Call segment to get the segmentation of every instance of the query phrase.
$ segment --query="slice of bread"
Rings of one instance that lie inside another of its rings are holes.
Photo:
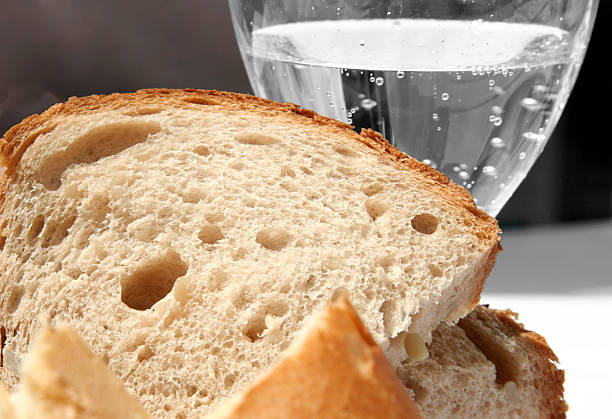
[[[403,342],[407,332],[420,335],[426,342],[439,322],[454,322],[473,308],[500,248],[497,222],[476,208],[466,191],[429,167],[399,152],[371,130],[357,135],[348,126],[294,106],[237,94],[203,91],[144,90],[136,93],[74,98],[27,119],[6,133],[0,148],[7,167],[0,185],[0,328],[3,357],[0,378],[11,387],[16,383],[15,367],[42,323],[63,321],[71,324],[122,381],[135,391],[152,414],[205,413],[215,402],[243,387],[276,359],[302,326],[305,318],[323,307],[337,290],[347,290],[368,329],[396,367],[406,356]]]
[[[517,315],[509,311],[499,311],[480,306],[455,326],[441,324],[433,334],[433,339],[429,347],[429,357],[424,361],[416,363],[404,362],[397,372],[404,384],[414,392],[415,399],[426,418],[472,418],[476,417],[499,418],[564,418],[568,407],[563,398],[564,372],[555,365],[558,360],[542,336],[527,330],[516,321]]]
[[[318,418],[323,419],[342,418],[368,419],[417,418],[421,417],[407,390],[400,381],[385,357],[361,322],[359,317],[345,296],[341,296],[338,300],[319,313],[284,353],[282,358],[245,390],[231,398],[207,417],[211,419],[247,419]]]
[[[20,419],[61,419],[65,418],[82,419],[118,419],[122,418],[141,419],[150,418],[134,395],[129,393],[123,385],[95,355],[70,327],[44,328],[34,342],[33,348],[25,359],[21,371],[21,382],[18,392],[13,396],[14,417]]]

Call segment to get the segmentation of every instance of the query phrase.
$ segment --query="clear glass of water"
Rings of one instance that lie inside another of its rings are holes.
[[[497,214],[521,182],[541,152],[558,120],[575,81],[585,53],[596,15],[598,0],[229,0],[235,32],[254,93],[273,100],[292,102],[353,125],[356,129],[371,128],[381,133],[398,149],[429,164],[469,190],[478,206],[493,216]]]

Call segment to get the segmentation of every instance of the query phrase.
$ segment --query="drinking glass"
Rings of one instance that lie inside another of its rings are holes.
[[[380,132],[398,149],[433,166],[470,191],[477,206],[495,217],[523,179],[541,152],[557,122],[578,74],[593,26],[598,0],[229,0],[236,36],[254,94],[274,100],[292,102],[353,125],[356,129],[371,128]]]

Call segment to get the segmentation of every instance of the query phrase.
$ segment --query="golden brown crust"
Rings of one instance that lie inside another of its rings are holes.
[[[64,103],[56,104],[40,115],[32,115],[6,132],[0,143],[0,157],[7,169],[0,182],[0,203],[2,202],[7,183],[13,175],[16,167],[25,152],[38,136],[53,129],[59,117],[78,114],[83,115],[97,110],[138,109],[170,104],[183,107],[210,105],[230,106],[238,110],[251,110],[255,107],[260,114],[284,116],[293,115],[306,118],[312,123],[324,126],[335,131],[342,132],[347,138],[351,138],[379,152],[382,159],[393,164],[399,169],[416,171],[429,180],[429,187],[461,211],[466,223],[473,224],[474,233],[481,241],[491,243],[498,242],[500,232],[496,220],[477,208],[467,191],[463,188],[453,183],[445,176],[429,166],[410,157],[396,149],[379,134],[371,130],[363,130],[361,135],[355,133],[349,125],[320,115],[291,103],[279,103],[249,95],[227,92],[198,90],[194,89],[175,90],[165,89],[146,89],[131,93],[116,93],[108,95],[95,95],[79,98],[73,97]],[[494,261],[495,251],[491,256]]]
[[[518,315],[509,310],[494,310],[479,306],[464,319],[459,322],[459,326],[464,330],[471,341],[475,343],[496,366],[498,377],[501,381],[516,380],[518,377],[512,377],[512,356],[505,348],[507,341],[515,341],[516,345],[521,347],[530,360],[532,373],[536,380],[535,388],[540,394],[541,412],[551,418],[565,418],[568,407],[563,398],[564,371],[557,368],[555,364],[559,360],[548,345],[544,337],[532,331],[526,330],[523,325],[517,322]]]
[[[250,387],[230,400],[208,417],[215,418],[305,418],[421,418],[420,413],[389,363],[361,322],[357,314],[344,295],[329,306],[319,315],[303,337],[294,343],[288,350],[285,357],[262,376]]]

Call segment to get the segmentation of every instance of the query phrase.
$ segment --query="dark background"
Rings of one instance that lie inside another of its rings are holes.
[[[0,0],[0,131],[4,131],[30,114],[40,112],[54,103],[70,97],[98,93],[125,92],[147,87],[191,87],[252,93],[234,38],[226,0],[140,0],[95,2],[82,0],[18,1]],[[603,42],[609,40],[610,0],[602,0],[589,50],[576,85],[559,123],[545,150],[526,179],[499,215],[500,223],[505,227],[611,217],[612,213],[612,167],[609,144],[611,140],[608,104],[612,98],[606,62],[611,48]]]

